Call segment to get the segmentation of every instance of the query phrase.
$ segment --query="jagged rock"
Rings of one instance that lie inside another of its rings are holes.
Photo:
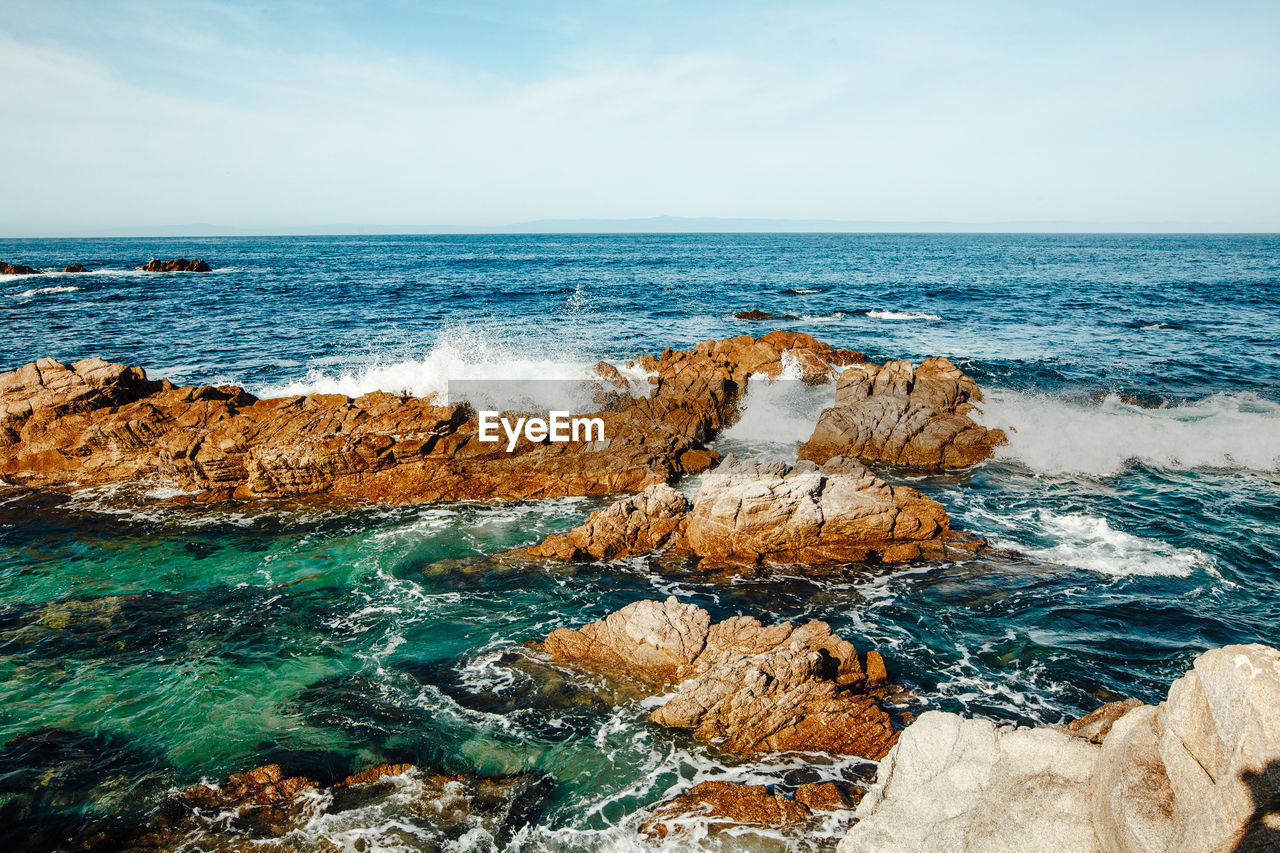
[[[582,559],[610,559],[625,555],[652,552],[663,548],[681,523],[688,508],[688,501],[682,494],[666,484],[655,484],[646,488],[642,493],[624,498],[599,511],[592,513],[584,524],[563,535],[553,535],[528,550],[531,555],[570,561]]]
[[[837,385],[835,406],[823,411],[810,439],[800,449],[799,458],[821,463],[837,455],[925,470],[934,470],[966,467],[988,458],[1006,439],[1002,431],[979,426],[968,416],[982,396],[976,384],[945,358],[929,358],[914,369],[909,362],[895,361],[879,366],[869,364],[855,365],[841,372]]]
[[[758,339],[746,337],[704,342],[692,350],[639,359],[653,374],[653,393],[636,399],[624,394],[598,416],[604,421],[606,441],[532,442],[522,437],[509,454],[505,442],[479,442],[477,420],[469,406],[375,392],[358,398],[321,394],[261,400],[234,386],[175,387],[167,381],[153,382],[139,369],[90,358],[68,366],[46,358],[0,376],[0,480],[34,487],[160,479],[187,490],[204,490],[206,498],[240,498],[319,496],[400,503],[462,499],[517,499],[633,492],[708,468],[717,458],[704,445],[736,417],[740,388],[752,374],[781,375],[784,357],[811,358],[825,365],[854,361],[859,354],[837,350],[804,334],[775,332]]]
[[[89,271],[81,263],[71,263],[73,264],[66,265],[63,270],[64,273],[84,273]]]
[[[1025,851],[1030,838],[1036,850],[1089,852],[1095,850],[1090,816],[1090,784],[1098,747],[1086,741],[1052,729],[999,729],[990,721],[965,719],[957,715],[933,711],[924,713],[902,733],[897,746],[880,764],[876,785],[865,795],[857,810],[859,822],[839,846],[841,853],[911,851]]]
[[[1172,684],[1166,701],[1157,706],[1138,704],[1116,718],[1123,705],[1110,705],[1079,721],[1078,736],[1055,729],[997,729],[993,723],[930,711],[908,727],[880,766],[877,781],[858,807],[859,822],[840,845],[839,851],[1022,851],[1031,837],[1041,850],[1119,853],[1153,853],[1274,850],[1280,848],[1280,650],[1252,643],[1213,649],[1197,657],[1192,670]]]
[[[4,262],[0,262],[0,274],[13,275],[32,275],[38,273],[38,270],[32,267],[20,264],[11,264]]]
[[[500,777],[476,777],[430,774],[408,764],[382,764],[350,776],[327,789],[305,776],[287,777],[277,764],[230,776],[222,786],[200,785],[186,791],[152,819],[141,834],[121,847],[129,851],[196,849],[216,851],[257,848],[274,839],[293,834],[304,840],[311,826],[333,815],[360,809],[377,809],[383,818],[378,822],[394,828],[388,841],[411,837],[431,848],[469,833],[481,832],[497,847],[507,842],[513,833],[531,820],[553,784],[547,775],[535,774]]]
[[[180,258],[164,260],[152,258],[140,269],[147,272],[211,272],[211,267],[207,262],[201,259],[188,260],[180,257]]]
[[[1144,704],[1140,700],[1130,698],[1105,704],[1090,714],[1065,724],[1064,730],[1073,735],[1100,744],[1104,742],[1115,722],[1131,710]]]
[[[579,630],[556,629],[541,648],[553,661],[592,668],[654,688],[678,686],[673,696],[649,716],[658,724],[692,729],[695,736],[713,742],[726,751],[745,754],[775,751],[821,751],[879,759],[897,739],[889,717],[877,702],[883,667],[877,656],[877,678],[871,679],[851,644],[832,634],[826,622],[812,621],[797,628],[788,623],[766,627],[753,617],[738,616],[713,625],[706,610],[668,598],[665,602],[639,601]]]
[[[794,466],[728,458],[715,470],[704,474],[690,510],[683,496],[668,487],[657,486],[591,514],[584,524],[564,535],[554,535],[528,550],[533,555],[562,560],[605,559],[663,551],[696,559],[702,569],[758,565],[765,562],[815,565],[872,561],[895,563],[977,550],[983,542],[952,532],[944,507],[907,487],[889,485],[852,460],[834,459],[821,468],[807,462]]]
[[[770,792],[767,786],[718,781],[707,781],[698,784],[688,791],[660,805],[654,812],[653,818],[642,825],[641,831],[650,837],[665,838],[674,831],[679,833],[682,823],[686,823],[692,818],[698,818],[709,823],[708,830],[714,832],[726,826],[745,826],[780,827],[803,822],[812,816],[810,808],[783,795]]]

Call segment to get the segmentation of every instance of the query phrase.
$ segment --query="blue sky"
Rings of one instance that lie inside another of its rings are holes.
[[[0,235],[81,233],[104,229],[206,222],[244,229],[303,228],[331,223],[489,225],[545,218],[692,216],[893,221],[1038,222],[1280,230],[1280,3],[651,3],[213,2],[2,0],[0,12]]]

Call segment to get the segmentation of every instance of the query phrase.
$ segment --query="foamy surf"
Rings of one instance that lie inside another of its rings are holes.
[[[1024,549],[1024,553],[1042,561],[1118,577],[1131,576],[1163,576],[1186,577],[1198,569],[1213,571],[1213,558],[1198,549],[1178,548],[1162,541],[1143,538],[1112,527],[1107,519],[1082,513],[1061,514],[1040,509],[1038,518],[1041,536],[1055,540],[1055,544],[1045,547]]]
[[[51,286],[36,288],[32,288],[18,293],[5,295],[9,298],[18,299],[29,299],[38,296],[79,291],[81,287],[64,285],[62,286]]]
[[[1010,442],[998,451],[999,457],[1019,462],[1035,472],[1052,475],[1079,474],[1097,476],[1116,476],[1134,462],[1169,470],[1222,469],[1270,472],[1280,470],[1280,404],[1249,394],[1216,394],[1194,402],[1146,410],[1111,395],[1096,403],[996,389],[988,393],[981,420],[985,426],[1005,428]]]
[[[867,317],[874,319],[898,321],[925,320],[942,320],[941,316],[931,313],[906,311],[906,312],[882,310],[871,310],[866,312]]]

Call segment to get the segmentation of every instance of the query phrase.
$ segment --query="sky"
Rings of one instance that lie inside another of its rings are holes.
[[[672,216],[910,222],[1061,224],[1065,230],[1280,230],[1280,3],[807,2],[500,2],[141,0],[0,0],[0,237],[74,235],[209,223],[231,232],[302,230],[336,224],[485,227],[532,220]]]

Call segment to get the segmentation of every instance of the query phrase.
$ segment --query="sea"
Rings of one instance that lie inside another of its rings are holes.
[[[392,507],[182,503],[163,481],[44,494],[0,484],[0,835],[7,849],[44,849],[103,820],[141,819],[185,787],[272,762],[324,782],[386,760],[454,774],[545,773],[555,784],[505,838],[476,825],[446,831],[385,801],[319,817],[273,850],[654,850],[637,830],[651,806],[707,779],[789,786],[825,778],[865,782],[876,769],[862,760],[790,755],[742,761],[644,720],[655,699],[584,703],[535,685],[509,652],[562,626],[578,627],[636,600],[674,595],[722,617],[747,613],[766,621],[824,619],[860,649],[880,649],[910,711],[941,709],[1013,724],[1056,725],[1122,696],[1156,703],[1197,654],[1213,646],[1280,640],[1280,243],[1276,235],[648,234],[281,237],[0,241],[0,259],[44,268],[82,262],[92,273],[0,277],[0,372],[49,355],[64,362],[95,355],[183,383],[238,384],[261,396],[324,392],[443,392],[453,380],[580,378],[600,359],[616,363],[713,338],[788,329],[862,351],[873,361],[948,356],[984,388],[981,422],[1007,430],[1010,443],[974,469],[922,477],[884,471],[943,503],[955,526],[990,539],[998,554],[888,569],[853,566],[826,580],[784,570],[729,582],[669,573],[640,558],[568,567],[498,564],[482,558],[573,527],[604,502],[585,499]],[[722,452],[792,460],[833,388],[751,380],[741,420],[716,442]],[[775,842],[784,849],[830,849],[849,826],[847,814]],[[151,257],[206,258],[210,274],[148,274],[136,270]],[[667,846],[728,847],[743,840],[693,832]],[[750,308],[797,318],[751,323],[732,316]]]

